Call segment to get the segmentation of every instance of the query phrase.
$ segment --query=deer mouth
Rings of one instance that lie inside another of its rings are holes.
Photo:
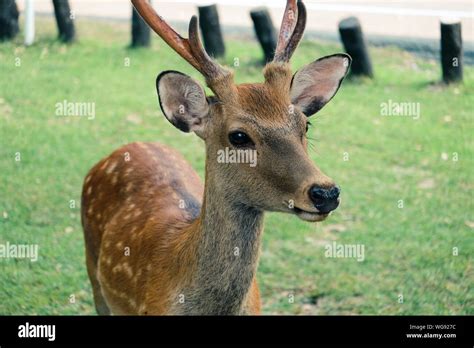
[[[312,212],[306,211],[296,207],[293,208],[293,209],[296,215],[301,219],[305,221],[314,222],[322,221],[326,219],[329,215],[329,213]]]

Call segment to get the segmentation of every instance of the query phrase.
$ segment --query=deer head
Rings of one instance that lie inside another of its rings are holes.
[[[250,84],[234,84],[233,72],[221,66],[206,53],[199,39],[197,18],[193,15],[189,27],[189,39],[184,39],[160,18],[146,0],[131,0],[143,18],[164,41],[203,75],[209,88],[214,92],[214,96],[207,97],[201,84],[185,74],[175,71],[165,71],[158,76],[156,83],[161,109],[168,121],[183,132],[193,132],[205,141],[207,154],[206,165],[206,179],[226,195],[244,205],[261,210],[285,212],[292,213],[306,221],[321,221],[339,205],[339,188],[308,157],[306,136],[309,118],[318,112],[336,93],[350,66],[351,58],[345,54],[337,54],[321,58],[305,66],[293,74],[290,67],[289,61],[303,35],[306,22],[306,10],[302,1],[288,0],[281,27],[274,60],[266,65],[263,71],[265,82]],[[252,166],[247,163],[233,164],[223,164],[218,161],[218,153],[226,148],[237,151],[255,151],[258,165]]]

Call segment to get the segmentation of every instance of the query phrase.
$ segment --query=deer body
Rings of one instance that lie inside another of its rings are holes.
[[[176,151],[156,143],[135,143],[124,146],[97,164],[86,177],[83,195],[83,217],[86,239],[88,263],[90,276],[97,279],[94,292],[96,300],[103,303],[103,312],[111,311],[117,314],[219,314],[257,313],[259,309],[258,291],[254,277],[262,225],[260,212],[235,211],[229,202],[207,200],[200,216],[203,188],[198,176]],[[219,210],[221,215],[207,215],[206,210],[214,211]],[[235,223],[234,215],[242,217],[241,223]],[[239,257],[235,256],[234,247],[239,247]],[[217,279],[216,283],[210,283],[208,279]],[[228,238],[216,238],[217,234]],[[130,160],[125,162],[125,153]],[[95,207],[106,207],[102,211]],[[205,197],[215,197],[209,193]]]
[[[82,196],[82,220],[85,237],[87,269],[93,289],[98,314],[224,314],[259,314],[261,305],[256,276],[263,226],[264,211],[276,211],[294,214],[305,221],[322,221],[338,206],[339,188],[309,160],[305,134],[307,119],[328,102],[336,92],[349,67],[350,57],[341,54],[323,58],[308,65],[293,75],[288,62],[302,35],[307,14],[302,3],[288,0],[274,62],[268,64],[264,71],[265,83],[235,85],[232,74],[208,57],[199,41],[196,18],[191,19],[189,40],[183,39],[158,17],[146,0],[132,0],[138,11],[153,29],[177,52],[204,75],[215,96],[207,98],[200,84],[182,73],[171,71],[160,74],[157,79],[157,89],[162,110],[166,118],[180,130],[195,133],[206,142],[206,169],[204,186],[189,164],[174,150],[156,143],[133,143],[119,149],[93,167],[85,179]],[[244,163],[219,163],[217,154],[224,147],[257,153],[258,164],[254,167]]]

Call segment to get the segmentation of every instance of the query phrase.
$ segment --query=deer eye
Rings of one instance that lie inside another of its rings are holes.
[[[306,127],[306,134],[308,132],[309,128],[311,125],[312,124],[308,121],[307,120]]]
[[[229,134],[229,140],[232,145],[239,147],[249,146],[254,145],[253,141],[250,138],[246,133],[239,131],[234,131]]]

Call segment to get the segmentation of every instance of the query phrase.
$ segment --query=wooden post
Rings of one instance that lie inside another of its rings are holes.
[[[68,43],[73,41],[75,37],[75,32],[73,20],[73,15],[69,5],[68,0],[53,0],[54,11],[59,33],[59,39],[64,42]]]
[[[25,0],[25,26],[24,30],[25,34],[24,43],[26,46],[30,46],[34,43],[35,33],[35,21],[34,4],[34,0]]]
[[[19,31],[19,27],[18,20],[19,14],[17,6],[15,0],[0,0],[0,41],[13,39]]]
[[[150,46],[150,27],[146,24],[133,6],[132,7],[132,40],[131,47],[145,47]]]
[[[373,70],[366,42],[364,38],[361,26],[357,18],[355,17],[350,17],[342,20],[339,24],[339,33],[346,52],[352,57],[351,74],[353,75],[373,77]]]
[[[460,82],[463,80],[463,50],[462,45],[461,22],[457,20],[455,21],[441,21],[441,60],[443,80],[446,84]]]
[[[204,43],[204,46],[208,54],[213,57],[221,57],[225,55],[225,47],[219,21],[218,13],[216,5],[211,5],[207,6],[198,6],[199,16],[199,21]]]
[[[268,9],[264,8],[261,8],[250,11],[250,15],[253,22],[256,35],[265,55],[265,62],[269,62],[273,60],[277,43],[277,39],[276,32],[271,19]]]

